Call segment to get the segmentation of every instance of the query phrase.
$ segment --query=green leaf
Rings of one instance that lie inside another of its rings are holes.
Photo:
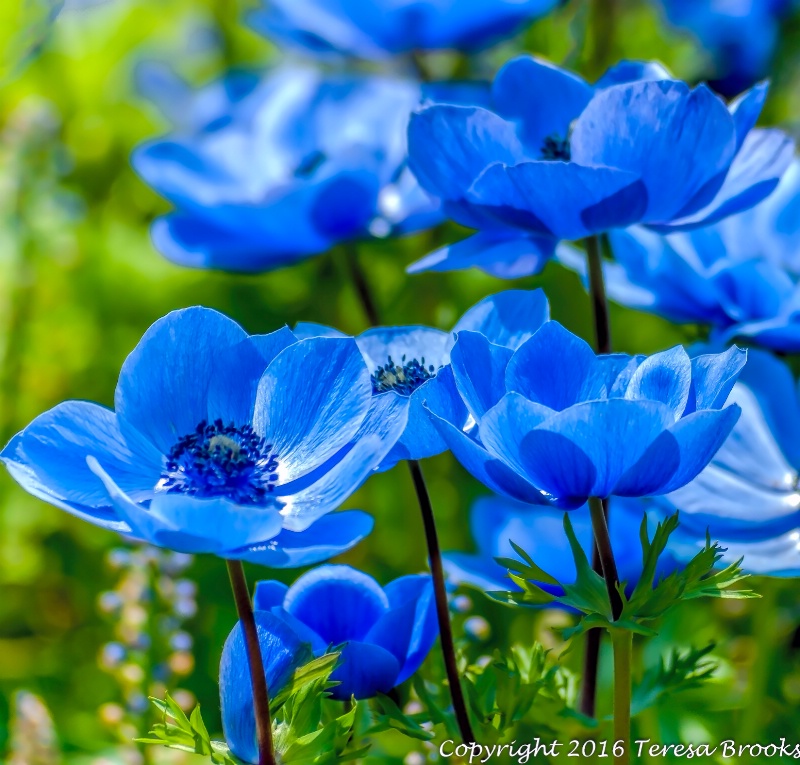
[[[275,695],[270,704],[270,712],[275,715],[290,697],[296,694],[307,686],[321,679],[327,680],[339,662],[341,653],[334,651],[320,657],[311,659],[297,668],[284,687]]]
[[[426,730],[410,717],[404,714],[391,698],[383,694],[378,694],[373,701],[374,724],[370,728],[368,733],[373,733],[393,729],[411,738],[424,741],[432,740],[434,734],[430,731]]]

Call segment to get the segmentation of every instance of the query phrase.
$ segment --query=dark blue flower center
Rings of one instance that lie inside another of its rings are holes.
[[[277,455],[272,452],[272,446],[256,433],[250,425],[237,426],[233,424],[225,425],[221,419],[210,424],[203,420],[193,432],[180,438],[167,455],[166,464],[156,488],[160,491],[186,494],[203,498],[224,497],[241,504],[262,504],[278,479],[277,471],[278,465]]]
[[[327,158],[323,152],[316,150],[303,157],[295,169],[294,175],[299,178],[307,178],[314,174],[319,167],[324,164]]]
[[[545,138],[541,148],[542,159],[547,160],[551,160],[570,161],[571,155],[570,143],[569,138],[562,138],[557,135],[552,135]]]
[[[389,391],[393,391],[406,396],[410,395],[425,382],[437,375],[434,365],[425,366],[425,360],[423,356],[419,361],[415,358],[407,361],[404,354],[400,364],[396,364],[389,355],[386,365],[378,367],[371,377],[373,392],[377,394]]]

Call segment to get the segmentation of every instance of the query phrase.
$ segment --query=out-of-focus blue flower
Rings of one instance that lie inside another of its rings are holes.
[[[377,60],[396,54],[445,49],[473,50],[482,48],[512,34],[523,25],[548,12],[558,4],[557,0],[402,0],[271,0],[249,14],[248,20],[253,28],[276,41],[319,55],[337,54]]]
[[[215,554],[276,567],[304,565],[326,559],[353,545],[371,531],[372,518],[358,511],[325,515],[343,503],[387,455],[406,425],[408,402],[396,394],[373,398],[369,372],[353,339],[323,338],[298,341],[286,327],[269,335],[249,336],[239,325],[216,311],[197,307],[173,312],[153,324],[123,364],[115,396],[115,412],[90,402],[68,401],[41,415],[11,441],[0,456],[15,479],[27,492],[98,526],[182,552]]]
[[[410,677],[422,663],[437,638],[438,631],[432,582],[429,575],[406,575],[381,588],[373,578],[362,572],[345,565],[327,565],[311,570],[302,576],[290,587],[276,581],[258,582],[254,604],[257,611],[270,612],[289,627],[320,656],[331,646],[341,649],[341,662],[330,678],[341,683],[331,691],[334,698],[344,700],[354,696],[358,699],[369,698],[380,692],[386,693]]]
[[[753,129],[767,93],[766,85],[758,85],[728,106],[703,84],[694,89],[674,79],[658,64],[625,62],[613,68],[594,86],[546,62],[525,56],[510,61],[498,74],[492,86],[492,108],[430,104],[413,115],[409,128],[409,164],[423,188],[442,199],[446,213],[462,224],[481,230],[472,238],[434,254],[412,267],[412,271],[435,268],[443,270],[476,265],[500,276],[515,276],[538,270],[552,253],[553,240],[573,240],[639,223],[661,231],[688,229],[711,223],[753,206],[773,191],[791,159],[794,145],[782,131]]]
[[[740,92],[768,74],[778,41],[781,21],[793,4],[792,0],[702,0],[660,0],[668,21],[675,26],[690,30],[710,55],[715,90],[729,95]]]
[[[237,72],[196,92],[166,71],[148,69],[139,75],[146,93],[164,105],[165,112],[175,120],[175,131],[165,138],[144,144],[133,153],[132,163],[139,174],[176,207],[174,212],[156,221],[151,232],[156,248],[169,259],[184,266],[240,271],[260,271],[280,267],[324,251],[341,241],[370,236],[384,237],[425,228],[442,220],[437,204],[421,189],[406,166],[406,129],[411,111],[427,98],[422,86],[413,81],[379,76],[324,75],[311,69],[283,67],[263,77]],[[481,102],[481,87],[436,85],[431,92],[437,98],[465,98],[469,102]]]
[[[507,569],[496,562],[496,557],[519,558],[511,545],[511,541],[528,553],[537,565],[560,582],[570,585],[576,579],[574,561],[563,526],[563,512],[553,508],[540,508],[497,496],[486,496],[477,500],[471,508],[470,523],[472,534],[478,548],[477,553],[450,552],[444,554],[444,563],[449,580],[456,584],[466,584],[486,592],[517,590],[517,586],[507,577]],[[645,505],[641,500],[613,497],[609,510],[609,530],[620,579],[633,588],[642,572],[642,557],[639,529],[645,513]],[[588,505],[571,512],[570,520],[576,535],[588,558],[592,557],[593,534]],[[661,573],[667,573],[675,564],[667,554],[661,558]],[[542,582],[542,589],[557,595],[563,594],[560,588]]]
[[[675,554],[687,559],[696,553],[706,529],[727,548],[725,560],[732,562],[743,556],[745,570],[758,574],[797,576],[800,572],[800,404],[796,383],[789,367],[765,351],[749,351],[747,363],[728,400],[741,406],[742,414],[732,433],[702,473],[692,482],[656,502],[662,511],[680,510],[681,524],[675,536]]]
[[[610,239],[616,262],[604,264],[608,296],[626,306],[655,313],[675,322],[697,323],[710,326],[712,340],[726,344],[739,336],[776,350],[795,352],[800,349],[800,163],[795,160],[771,196],[754,208],[709,227],[663,237],[640,227],[610,233]],[[563,244],[558,251],[560,262],[585,275],[585,255]]]
[[[226,640],[221,658],[219,681],[223,730],[226,741],[234,755],[245,762],[255,765],[259,762],[256,735],[253,697],[248,657],[241,623],[237,623]],[[312,658],[309,648],[285,622],[273,615],[264,611],[256,611],[255,617],[268,690],[272,698],[289,682],[294,671]]]
[[[420,460],[444,452],[447,447],[423,407],[429,382],[449,364],[450,353],[457,332],[468,331],[480,333],[493,344],[515,350],[538,330],[543,323],[549,320],[549,307],[544,291],[538,289],[533,291],[509,290],[487,297],[468,310],[449,332],[424,326],[375,327],[354,338],[370,371],[373,394],[377,396],[392,391],[409,398],[409,414],[405,431],[382,464],[382,469],[388,469],[402,459]],[[332,336],[345,337],[339,331],[319,325],[304,323],[294,329],[296,337]]]
[[[443,440],[465,468],[493,491],[526,502],[577,508],[591,497],[660,495],[677,489],[698,475],[729,434],[739,415],[739,406],[722,407],[746,359],[746,353],[736,348],[691,359],[681,346],[649,357],[618,354],[596,356],[588,344],[551,320],[515,351],[493,344],[476,332],[460,332],[451,354],[451,365],[432,382],[425,403]]]

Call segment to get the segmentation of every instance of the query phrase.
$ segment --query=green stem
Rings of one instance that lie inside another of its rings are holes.
[[[620,618],[623,606],[622,598],[618,590],[619,578],[612,548],[605,514],[603,500],[592,496],[588,502],[590,510],[593,532],[612,611],[612,617],[615,622]]]
[[[633,634],[629,630],[619,629],[612,629],[611,634],[614,662],[614,720],[613,724],[614,740],[614,765],[629,765],[631,760],[630,749],[632,676],[631,675]],[[622,753],[617,755],[618,745],[621,745]]]
[[[253,697],[257,743],[259,756],[258,765],[276,765],[272,735],[272,726],[270,714],[267,680],[252,604],[245,576],[242,562],[238,560],[226,560],[230,580],[238,615],[243,629]]]
[[[597,353],[606,354],[611,352],[611,336],[608,303],[605,288],[602,266],[602,244],[600,235],[596,235],[586,238],[586,246],[589,282],[589,291],[592,303],[596,340]]]
[[[756,653],[750,674],[746,706],[747,712],[741,719],[740,739],[745,742],[756,742],[761,729],[771,667],[774,659],[777,609],[777,581],[768,581],[763,589],[762,599],[757,603],[754,614],[755,624],[754,636]]]

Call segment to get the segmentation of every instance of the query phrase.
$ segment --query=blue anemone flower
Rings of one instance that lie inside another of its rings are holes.
[[[473,50],[482,48],[514,33],[525,24],[547,13],[558,4],[558,0],[417,0],[399,3],[394,0],[272,0],[249,14],[248,20],[253,29],[277,41],[319,55],[339,54],[378,61],[392,55],[430,50],[450,49]]]
[[[382,464],[382,469],[387,469],[403,459],[418,460],[434,456],[446,450],[447,446],[422,406],[427,397],[428,383],[449,364],[451,350],[457,332],[468,331],[480,333],[492,343],[515,351],[549,319],[549,307],[544,291],[538,289],[533,291],[509,290],[484,298],[465,313],[450,332],[424,326],[375,327],[354,338],[370,371],[373,394],[379,396],[391,390],[409,399],[409,415],[405,431]],[[294,330],[297,337],[326,336],[345,336],[323,325],[299,324]]]
[[[250,336],[235,322],[214,310],[197,307],[176,311],[154,323],[123,364],[115,395],[115,411],[84,401],[66,401],[43,414],[12,439],[0,455],[15,480],[30,493],[95,525],[181,552],[215,554],[276,567],[302,565],[323,560],[352,546],[372,530],[372,518],[358,511],[325,515],[343,503],[387,455],[406,425],[408,401],[395,394],[373,399],[369,372],[353,339],[323,338],[298,341],[286,327],[271,334]]]
[[[451,354],[450,374],[440,374],[430,385],[426,405],[443,440],[466,469],[495,492],[526,502],[577,508],[591,497],[660,495],[677,489],[698,475],[729,434],[739,415],[739,406],[722,407],[747,357],[739,348],[691,359],[681,346],[648,357],[619,354],[596,356],[587,343],[551,320],[515,351],[493,344],[476,332],[460,332]]]
[[[664,232],[708,224],[755,205],[773,191],[791,159],[794,144],[782,131],[753,129],[767,94],[765,83],[742,95],[729,107],[703,84],[694,89],[671,78],[661,65],[624,62],[611,70],[593,87],[574,74],[527,55],[511,60],[498,74],[492,86],[492,109],[444,104],[429,104],[413,115],[409,127],[409,164],[423,188],[442,199],[447,215],[480,233],[416,264],[411,270],[448,269],[477,265],[497,275],[518,275],[539,269],[552,253],[553,240],[573,240],[639,223]]]
[[[406,166],[406,129],[410,113],[428,96],[417,82],[396,78],[339,74],[327,76],[309,69],[282,67],[261,78],[237,72],[197,92],[169,77],[149,77],[147,90],[173,115],[178,105],[181,115],[172,134],[138,147],[131,160],[140,176],[177,208],[154,223],[151,234],[156,248],[167,258],[183,266],[252,272],[278,268],[322,252],[343,241],[370,236],[383,237],[422,229],[441,221],[440,205],[421,189]],[[438,99],[449,96],[480,102],[481,86],[436,86],[430,93]]]
[[[259,761],[258,754],[253,699],[248,657],[241,623],[237,622],[225,642],[220,664],[219,682],[223,731],[226,741],[234,755],[250,765],[257,765]],[[313,658],[308,645],[287,625],[279,618],[264,611],[256,611],[255,617],[262,657],[269,693],[273,697],[285,687],[295,670]]]
[[[380,692],[386,693],[409,678],[421,665],[437,638],[438,631],[432,582],[428,574],[402,576],[382,588],[371,576],[345,565],[324,565],[305,573],[290,587],[276,581],[264,581],[257,584],[255,596],[256,611],[268,611],[289,626],[304,642],[309,642],[316,656],[324,654],[332,646],[341,651],[341,662],[331,676],[331,680],[341,683],[332,689],[332,696],[340,700],[369,698]]]
[[[768,74],[778,44],[781,20],[790,12],[794,0],[736,0],[725,2],[714,0],[660,0],[667,19],[674,26],[687,29],[696,37],[710,56],[715,90],[728,94],[737,93]]]
[[[481,497],[473,503],[470,513],[470,528],[478,549],[476,553],[448,552],[443,555],[447,577],[453,584],[465,584],[485,592],[512,591],[519,589],[508,577],[506,568],[496,562],[496,557],[519,558],[511,545],[512,541],[530,555],[537,565],[561,583],[573,584],[576,575],[574,561],[563,526],[563,511],[553,508],[534,508],[530,505],[495,495]],[[620,579],[633,589],[642,573],[642,558],[639,531],[646,505],[639,499],[615,497],[610,501],[609,530]],[[591,559],[593,539],[592,526],[588,505],[571,512],[570,518],[574,531],[587,557]],[[676,565],[668,554],[660,559],[659,573],[668,574]],[[542,582],[541,588],[556,595],[563,594],[561,588]]]
[[[726,547],[725,560],[731,563],[744,555],[744,568],[754,574],[800,576],[800,399],[796,381],[786,364],[765,351],[751,350],[739,380],[733,388],[729,400],[741,407],[742,414],[731,435],[695,480],[656,502],[661,511],[672,512],[677,508],[681,515],[681,524],[675,538],[676,552],[684,561],[696,553],[699,542],[706,530]]]
[[[709,227],[665,236],[637,227],[609,234],[616,261],[604,265],[608,293],[611,298],[629,307],[658,314],[672,321],[701,324],[711,327],[711,340],[724,345],[738,338],[746,338],[765,347],[786,352],[800,352],[800,186],[800,162],[794,161],[773,194],[754,208]],[[563,244],[558,251],[560,262],[585,275],[585,256]]]

